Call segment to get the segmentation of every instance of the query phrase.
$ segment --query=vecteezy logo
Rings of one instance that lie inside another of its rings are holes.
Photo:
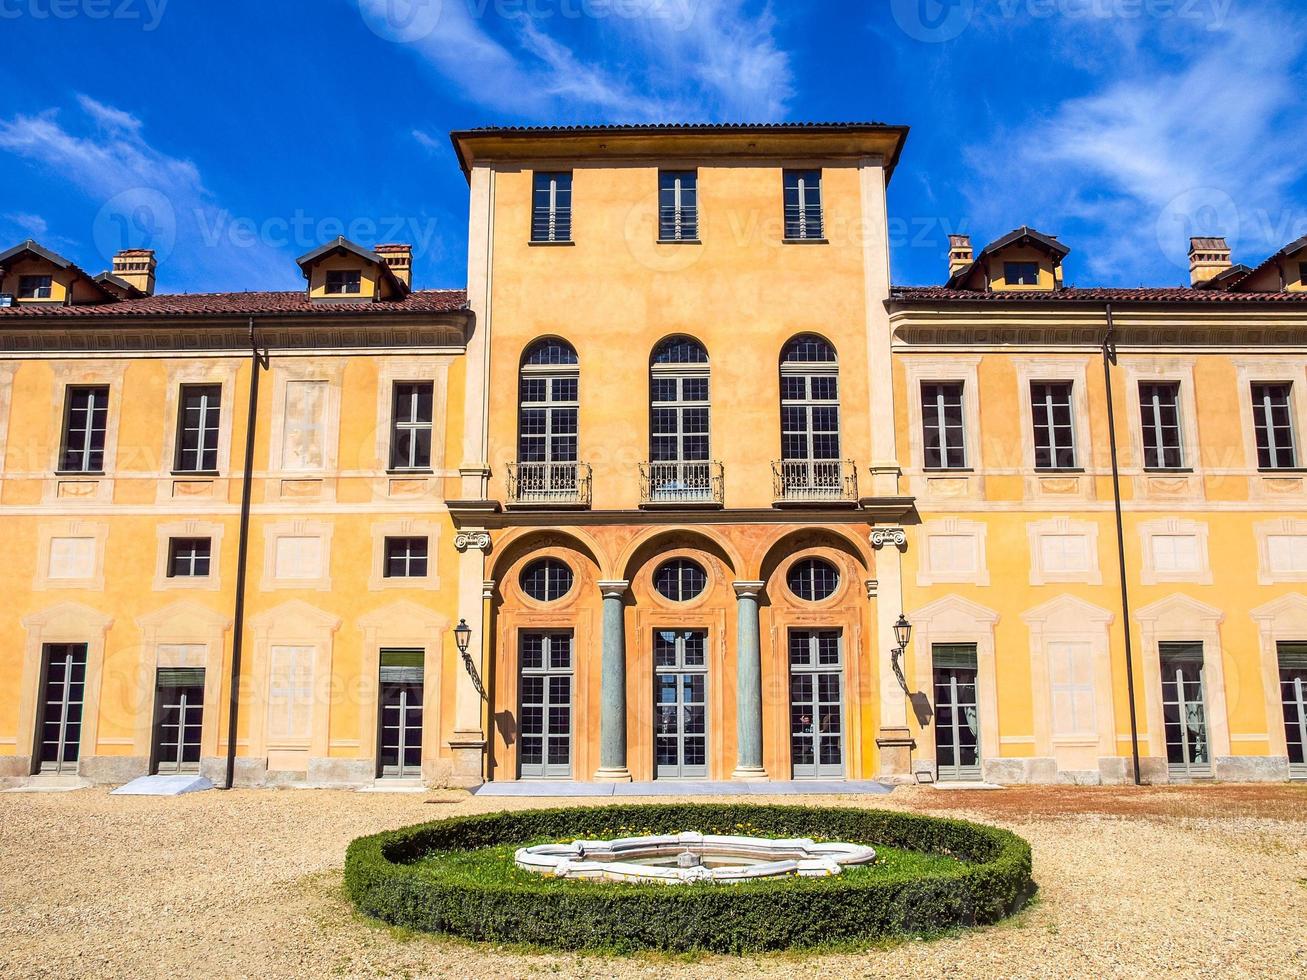
[[[1232,247],[1236,245],[1240,230],[1240,216],[1237,204],[1227,192],[1213,187],[1198,187],[1183,192],[1171,199],[1158,215],[1156,226],[1157,241],[1160,249],[1171,261],[1183,268],[1188,268],[1188,244],[1191,237],[1224,237]]]
[[[891,0],[891,10],[893,18],[904,33],[916,40],[929,43],[941,43],[956,39],[970,24],[974,14],[975,0]]]
[[[434,32],[441,15],[443,0],[359,0],[359,8],[364,21],[375,34],[385,40],[397,43],[411,43],[422,40]]]
[[[133,188],[117,194],[103,205],[94,220],[93,235],[96,247],[107,262],[120,250],[141,248],[154,250],[159,261],[163,261],[173,250],[176,239],[176,214],[173,205],[165,195],[152,188]]]

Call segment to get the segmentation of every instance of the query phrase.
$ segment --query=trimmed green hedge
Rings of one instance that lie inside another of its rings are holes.
[[[633,805],[506,812],[449,819],[358,839],[347,850],[344,883],[358,909],[390,924],[483,941],[532,944],[560,949],[691,950],[738,953],[835,944],[891,936],[931,934],[957,927],[994,923],[1015,911],[1032,891],[1030,845],[1011,832],[976,824],[874,809],[769,806],[742,804]],[[839,840],[947,855],[960,859],[950,872],[859,881],[854,873],[827,879],[785,879],[737,885],[618,885],[592,882],[561,890],[545,879],[481,885],[450,881],[420,862],[429,854],[551,839],[564,840],[611,837],[619,827],[638,828],[640,832],[728,832],[738,824],[748,824],[753,834]]]

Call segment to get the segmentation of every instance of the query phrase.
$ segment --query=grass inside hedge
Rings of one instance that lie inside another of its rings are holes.
[[[412,864],[416,870],[455,885],[490,887],[524,886],[560,892],[576,890],[613,889],[625,890],[656,887],[729,889],[735,891],[771,889],[783,884],[793,888],[819,888],[837,880],[847,883],[878,881],[959,872],[964,865],[955,858],[876,845],[876,861],[868,865],[847,867],[841,875],[821,878],[801,878],[796,876],[735,883],[704,883],[688,885],[669,885],[558,878],[521,869],[514,862],[514,853],[520,845],[510,844],[480,848],[475,850],[435,852]],[[571,843],[571,839],[565,840],[542,838],[528,843]]]

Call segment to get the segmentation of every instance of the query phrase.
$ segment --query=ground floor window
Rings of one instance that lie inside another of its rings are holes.
[[[975,644],[935,644],[932,649],[935,702],[936,758],[939,780],[976,780],[981,778],[981,765],[977,687],[978,672],[977,649]]]
[[[655,631],[654,638],[655,690],[654,695],[654,743],[656,776],[660,778],[701,778],[707,776],[707,631]]]
[[[424,710],[424,670],[425,652],[420,649],[383,649],[380,654],[379,699],[379,732],[378,775],[384,778],[420,778],[422,773],[423,718]]]
[[[573,636],[571,632],[537,632],[523,632],[520,637],[520,691],[519,774],[525,778],[568,778],[572,775],[573,663]]]
[[[1282,643],[1278,644],[1279,678],[1291,779],[1307,779],[1307,759],[1304,754],[1307,747],[1307,643]]]
[[[79,757],[88,646],[85,644],[46,644],[43,649],[43,673],[37,735],[39,742],[38,766],[41,773],[76,773]]]
[[[1203,648],[1202,642],[1164,642],[1159,645],[1162,679],[1162,701],[1168,764],[1172,774],[1190,777],[1206,777],[1212,774],[1205,707]]]
[[[795,629],[789,633],[791,758],[794,778],[841,778],[845,775],[842,636],[838,630],[813,631]]]
[[[205,668],[159,668],[157,675],[155,707],[154,771],[163,774],[194,773],[199,772],[204,701]]]

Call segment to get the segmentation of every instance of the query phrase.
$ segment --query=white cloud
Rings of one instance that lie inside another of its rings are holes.
[[[2,216],[6,225],[18,230],[27,237],[40,238],[46,235],[48,231],[48,224],[44,218],[38,215],[25,213],[10,213]]]
[[[1168,34],[1169,51],[1105,31],[1093,40],[1119,43],[1128,66],[1104,73],[1111,80],[1088,93],[1063,100],[1049,115],[997,133],[993,139],[967,148],[966,158],[975,174],[969,193],[976,221],[1001,232],[1026,222],[1058,234],[1060,222],[1076,224],[1073,261],[1092,280],[1136,284],[1142,280],[1172,282],[1182,278],[1189,234],[1226,234],[1239,260],[1252,263],[1307,229],[1286,208],[1290,187],[1304,175],[1304,131],[1299,122],[1301,94],[1296,67],[1304,52],[1304,36],[1284,23],[1249,14],[1214,32],[1199,27],[1187,35]]]

